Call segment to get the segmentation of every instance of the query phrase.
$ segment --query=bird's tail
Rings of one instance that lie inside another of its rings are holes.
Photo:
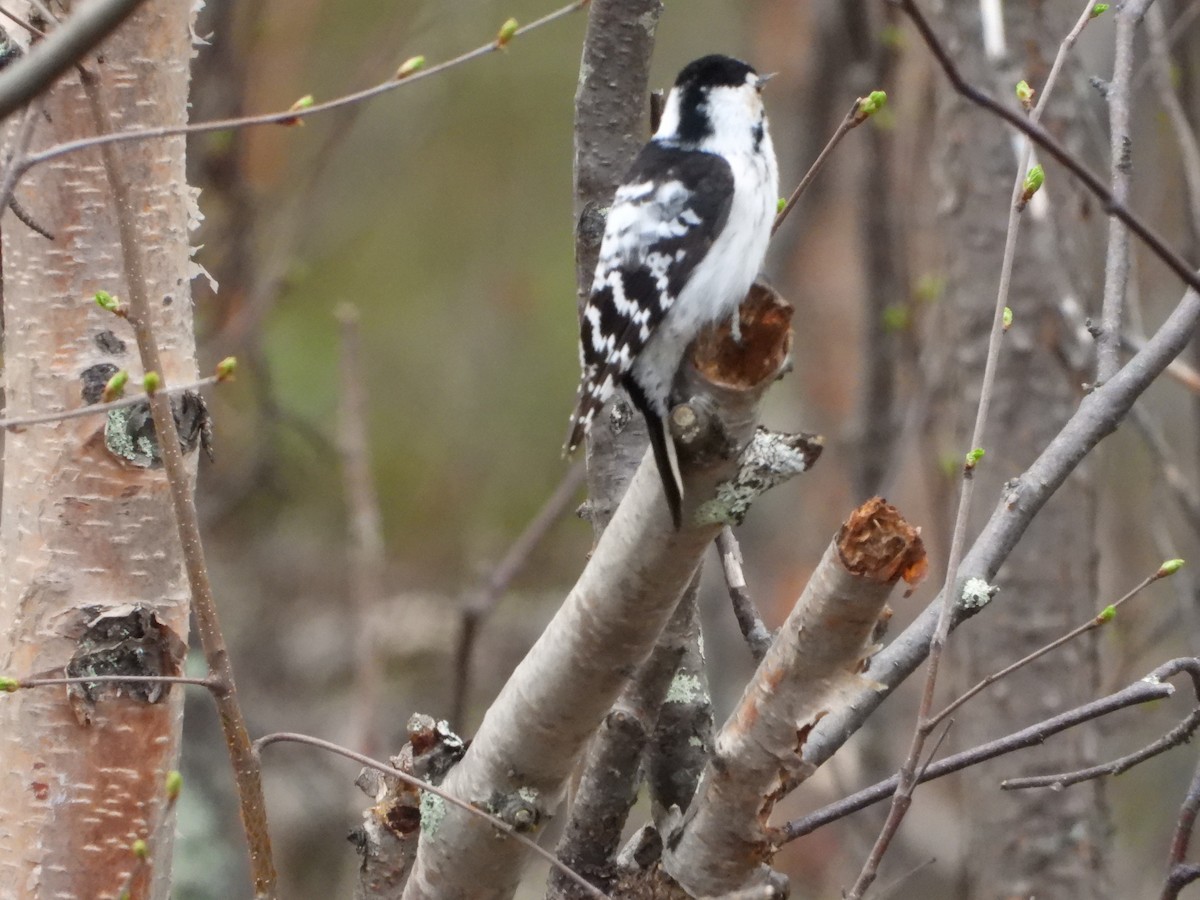
[[[632,402],[642,413],[647,423],[649,439],[667,502],[676,531],[682,527],[682,517],[683,483],[679,467],[677,454],[673,439],[669,432],[666,418],[653,407],[638,384],[632,379],[626,379],[625,386]]]
[[[675,529],[680,530],[682,523],[682,509],[683,487],[677,454],[673,439],[668,431],[666,419],[650,411],[643,410],[648,424],[649,439]]]

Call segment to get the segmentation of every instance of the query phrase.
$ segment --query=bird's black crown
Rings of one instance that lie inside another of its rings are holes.
[[[741,86],[747,83],[747,76],[757,73],[752,67],[743,61],[719,54],[713,54],[696,60],[687,65],[678,75],[675,86],[680,88],[693,87],[730,86]]]

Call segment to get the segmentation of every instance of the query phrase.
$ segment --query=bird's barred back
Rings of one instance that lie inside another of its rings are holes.
[[[581,349],[584,372],[566,446],[567,453],[579,444],[597,413],[626,374],[679,295],[699,261],[703,258],[727,222],[735,183],[729,165],[722,156],[650,142],[639,154],[609,213],[590,298],[581,319]]]

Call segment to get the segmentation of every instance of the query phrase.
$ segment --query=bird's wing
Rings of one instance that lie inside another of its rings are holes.
[[[568,453],[578,445],[597,411],[602,407],[681,292],[700,260],[705,256],[728,220],[735,182],[729,164],[719,155],[670,147],[651,142],[638,155],[609,212],[590,297],[581,317],[581,349],[583,376],[566,446]]]

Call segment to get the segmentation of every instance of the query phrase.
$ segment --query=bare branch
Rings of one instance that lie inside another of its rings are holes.
[[[162,683],[201,686],[212,692],[219,690],[220,686],[210,678],[198,678],[178,676],[93,675],[74,677],[41,676],[16,679],[11,682],[11,689],[7,683],[2,688],[6,690],[62,685],[77,685],[109,683],[114,684]]]
[[[1131,85],[1134,35],[1150,0],[1133,0],[1116,6],[1115,50],[1112,79],[1105,94],[1109,108],[1111,168],[1111,193],[1115,202],[1123,205],[1128,202],[1132,164],[1132,141],[1129,131]],[[1108,244],[1105,260],[1105,279],[1099,330],[1096,340],[1097,348],[1096,383],[1103,383],[1119,369],[1119,352],[1122,314],[1130,267],[1129,230],[1115,217],[1110,217]]]
[[[1188,262],[1176,252],[1143,220],[1115,199],[1100,179],[1046,131],[965,81],[914,0],[889,0],[897,3],[913,22],[926,45],[930,50],[957,92],[973,103],[989,111],[1023,133],[1073,174],[1102,204],[1105,211],[1121,220],[1161,260],[1186,284],[1194,290],[1200,290],[1200,277]]]
[[[95,0],[88,4],[83,4],[19,61],[0,73],[0,119],[6,118],[50,86],[56,79],[75,65],[140,6],[143,0]]]
[[[288,124],[315,115],[359,103],[441,73],[449,69],[499,50],[501,46],[497,40],[492,41],[445,62],[416,71],[401,78],[392,77],[372,87],[303,108],[193,124],[134,129],[118,132],[109,131],[96,136],[58,144],[27,156],[19,167],[18,176],[33,167],[67,154],[93,147],[123,142],[157,139],[181,135],[201,134],[267,124]],[[577,0],[517,29],[512,38],[521,36],[568,15],[588,5],[591,0]],[[0,88],[2,88],[5,75],[0,75]],[[127,4],[141,0],[121,0]]]
[[[5,418],[0,418],[0,429],[17,431],[31,425],[53,423],[66,420],[100,414],[105,414],[113,410],[125,408],[147,402],[149,394],[136,394],[121,399],[103,403],[92,404],[75,409],[58,412],[22,415]],[[184,385],[160,387],[157,392],[168,396],[193,391],[216,384],[224,380],[221,376],[214,375]]]
[[[981,452],[995,384],[1020,222],[1019,217],[1024,208],[1026,171],[1031,155],[1030,143],[1024,142],[1014,180],[1005,244],[982,381],[971,441],[962,471],[961,487],[941,596],[943,601],[928,652],[928,667],[912,739],[899,773],[900,781],[887,819],[848,896],[852,900],[860,899],[876,876],[878,866],[906,813],[916,784],[917,769],[924,745],[935,723],[929,722],[943,650],[952,628],[953,609],[957,601],[959,572],[973,500],[974,488],[975,454]],[[1031,128],[1037,126],[1065,57],[1090,18],[1092,5],[1090,1],[1060,46],[1050,73],[1027,123]],[[904,7],[911,17],[919,16],[910,0],[905,0]],[[942,50],[943,65],[954,66]]]
[[[591,743],[571,804],[571,814],[556,848],[558,858],[601,888],[612,890],[618,876],[615,857],[623,834],[625,821],[638,793],[641,761],[692,634],[695,599],[699,578],[695,576],[647,660],[640,667],[602,723]],[[565,900],[580,896],[573,886],[553,874],[546,897]]]
[[[1071,772],[1007,779],[1000,783],[1001,790],[1016,790],[1038,788],[1049,788],[1057,790],[1096,778],[1119,775],[1131,768],[1153,757],[1190,741],[1200,724],[1200,708],[1196,708],[1184,720],[1154,742],[1136,751],[1118,758],[1107,763]]]
[[[771,839],[764,826],[774,804],[808,774],[799,754],[812,727],[831,708],[839,707],[848,695],[869,684],[861,674],[867,643],[889,594],[902,577],[912,579],[923,573],[926,555],[918,533],[895,509],[876,497],[855,511],[832,542],[738,704],[716,737],[714,753],[679,832],[665,836],[664,860],[668,871],[691,895],[715,894],[773,882],[779,877],[761,865],[770,855]]]
[[[1168,861],[1168,874],[1161,896],[1161,900],[1175,900],[1182,887],[1200,878],[1200,866],[1188,865],[1186,859],[1198,812],[1200,812],[1200,762],[1198,764],[1180,809],[1177,824],[1172,840]]]
[[[743,305],[741,345],[728,336],[729,322],[722,323],[724,339],[698,343],[677,385],[706,383],[706,390],[683,390],[697,427],[674,433],[685,483],[684,526],[676,530],[663,498],[661,482],[651,456],[647,454],[575,587],[491,706],[462,762],[449,772],[443,786],[456,795],[493,810],[518,809],[531,830],[539,829],[558,804],[576,758],[625,685],[629,672],[648,656],[722,522],[697,519],[697,512],[737,470],[736,451],[750,441],[759,398],[779,374],[790,348],[789,316],[782,313],[777,295],[756,293]],[[498,840],[471,820],[450,810],[424,834],[405,896],[410,899],[457,894],[487,900],[509,896],[519,877],[523,851],[510,842]]]
[[[1176,690],[1166,680],[1185,670],[1195,680],[1200,677],[1200,659],[1180,658],[1164,664],[1142,679],[1108,696],[1060,714],[1001,738],[931,763],[921,775],[921,782],[933,780],[1015,751],[1040,745],[1053,735],[1088,721],[1094,720],[1128,707],[1172,696]],[[899,783],[896,775],[867,788],[861,790],[809,815],[793,820],[778,830],[776,844],[783,844],[890,797]]]
[[[429,793],[479,819],[545,859],[555,868],[561,871],[583,888],[588,896],[603,898],[608,897],[561,863],[554,855],[523,835],[510,824],[473,805],[461,800],[439,787],[409,773],[337,744],[304,734],[285,732],[263,735],[252,743],[256,759],[260,758],[263,749],[271,744],[288,742],[304,744],[347,758],[397,779],[411,786]]]
[[[856,99],[830,139],[812,164],[775,218],[771,229],[772,236],[776,233],[823,166],[846,134],[868,119],[870,115],[863,112],[864,97]]]
[[[739,627],[756,662],[761,662],[770,647],[773,638],[748,592],[742,566],[742,557],[739,545],[730,527],[726,525],[718,536],[716,542],[733,608]]]
[[[1126,364],[1114,378],[1085,397],[1074,414],[1028,469],[1007,484],[994,512],[960,565],[960,573],[991,580],[1032,520],[1080,462],[1127,415],[1135,400],[1185,347],[1200,319],[1200,296],[1190,290],[1141,352]],[[859,692],[846,707],[834,710],[815,727],[803,755],[816,767],[829,758],[859,727],[900,682],[907,678],[926,656],[942,603],[940,595],[887,647],[872,659],[870,673],[880,684],[879,689]],[[979,609],[958,600],[953,610],[952,629],[971,617]]]
[[[1093,618],[1002,669],[987,676],[928,720],[930,729],[945,719],[964,704],[991,685],[1076,638],[1103,625],[1112,620],[1120,607],[1151,584],[1171,574],[1164,567],[1160,567],[1155,573],[1144,579],[1128,592]]]

